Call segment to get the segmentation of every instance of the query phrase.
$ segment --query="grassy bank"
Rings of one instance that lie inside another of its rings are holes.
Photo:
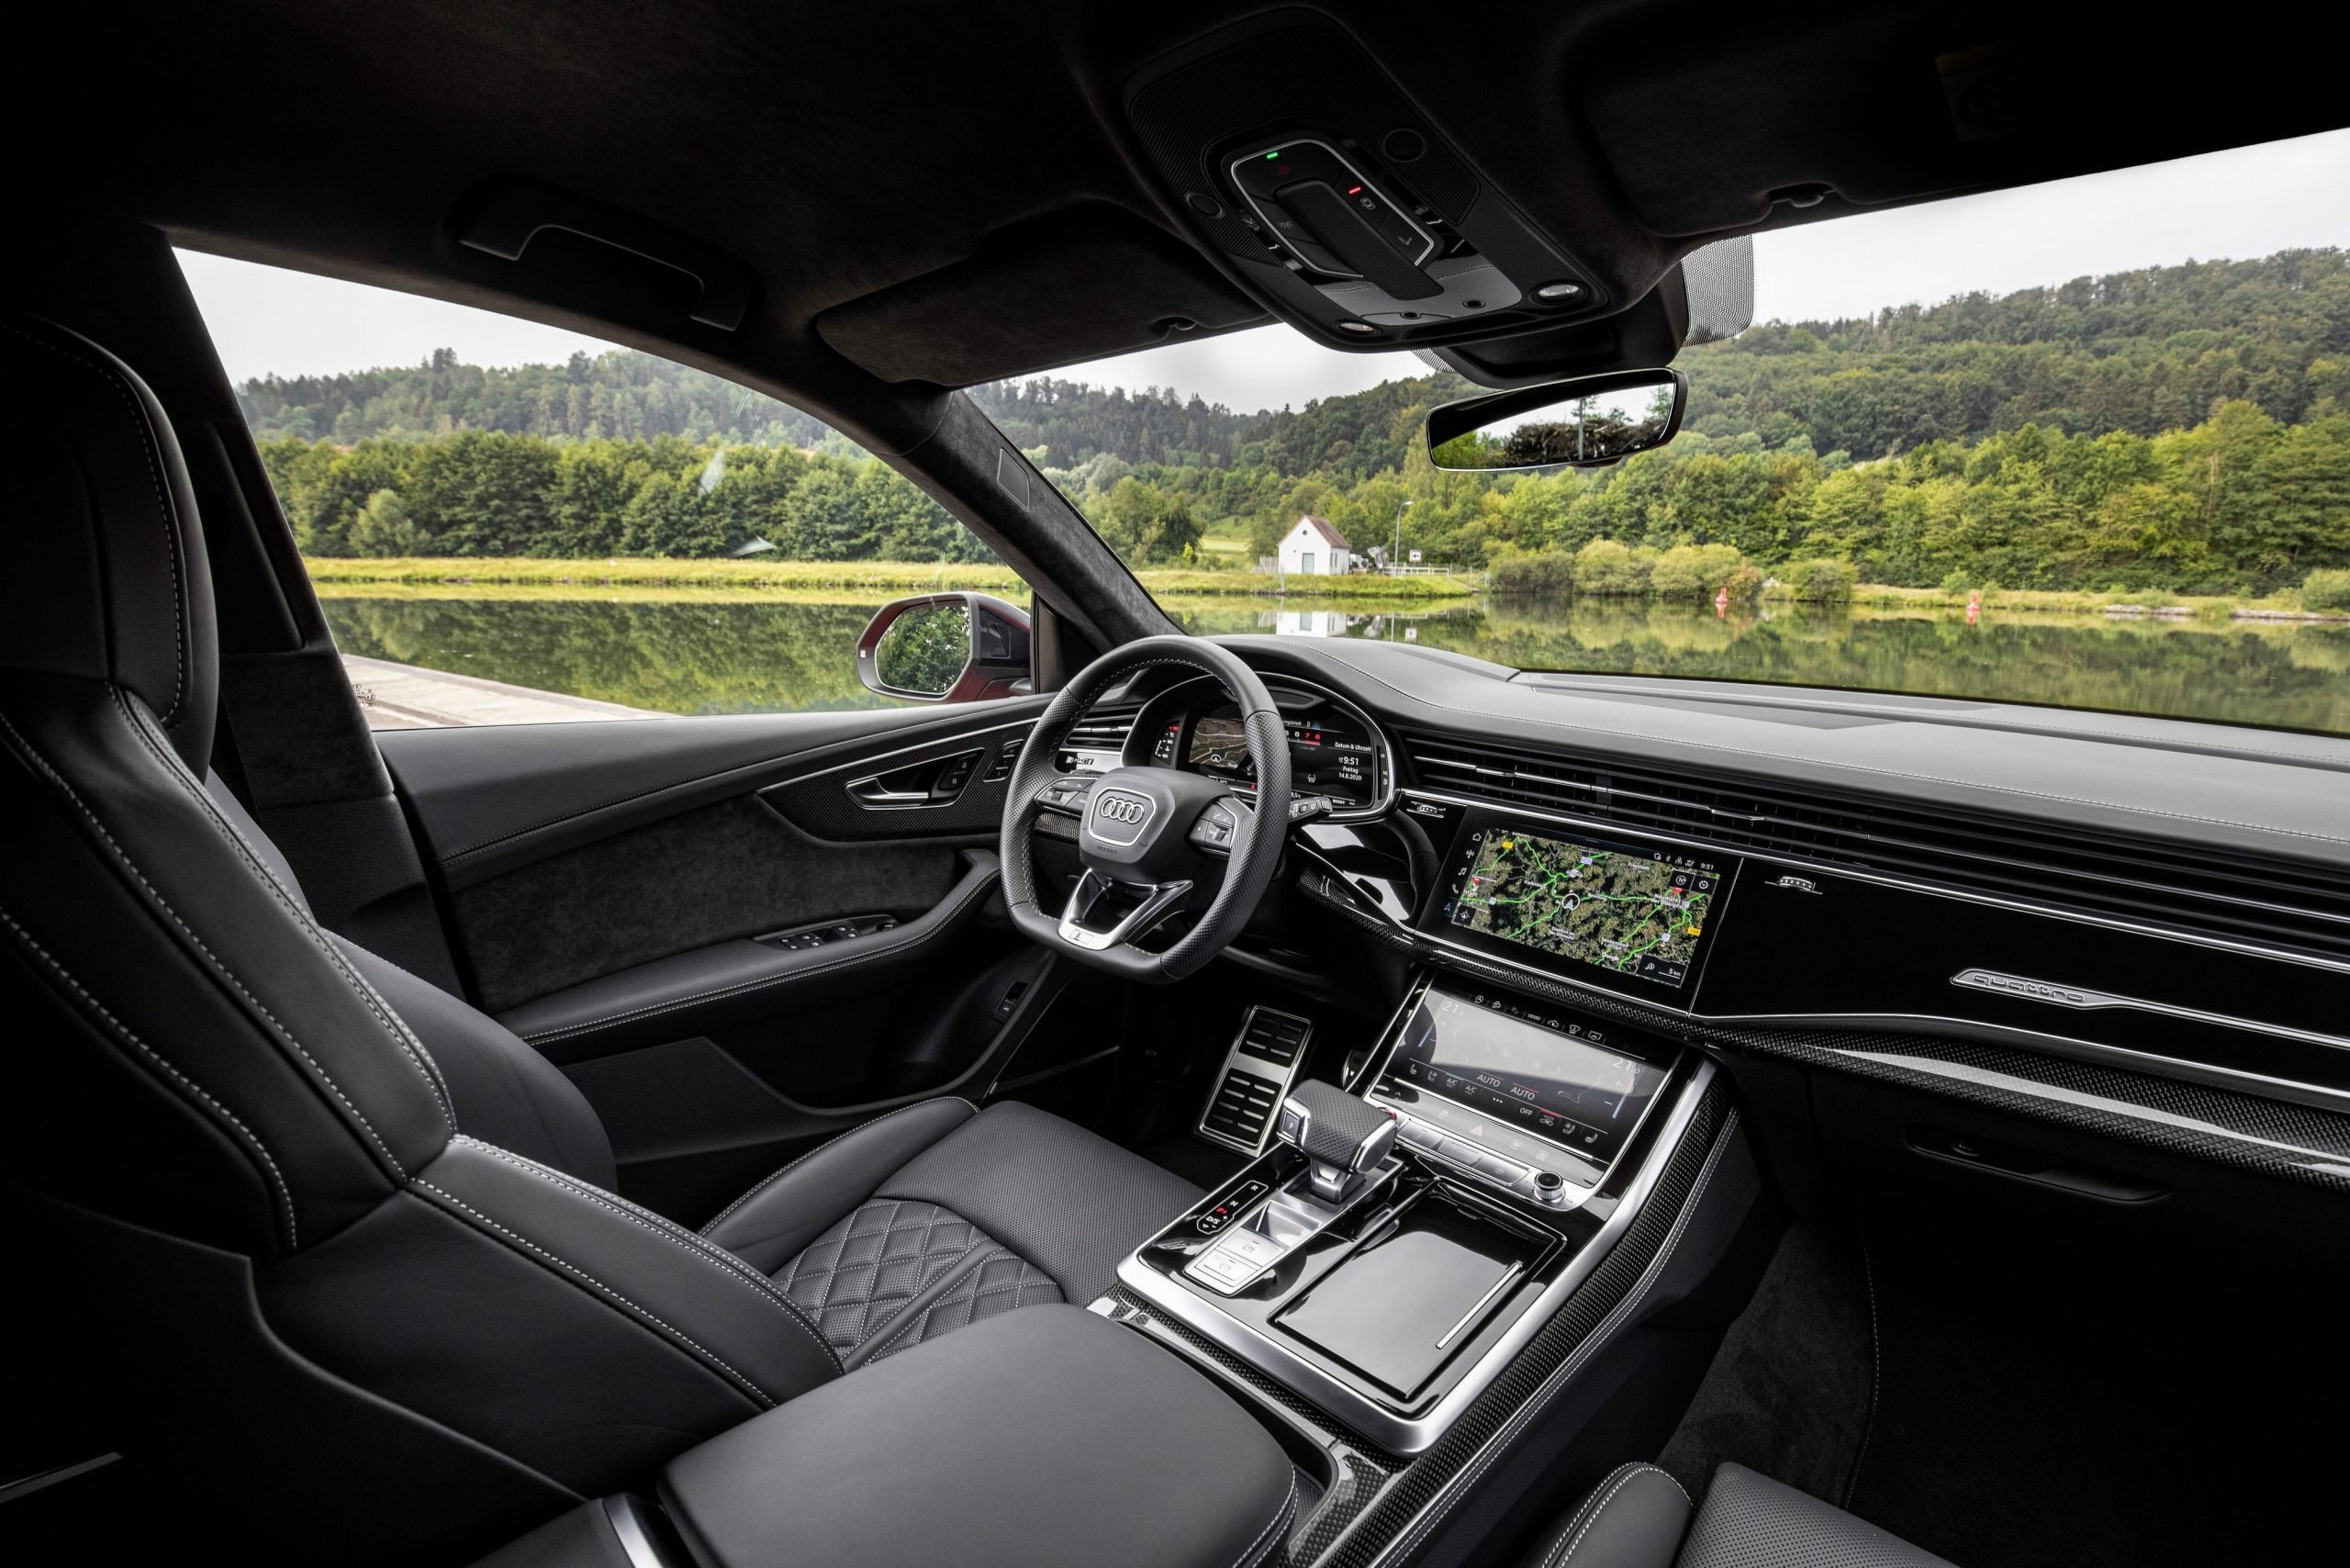
[[[1980,594],[1985,610],[2076,615],[2148,615],[2168,618],[2222,621],[2235,617],[2296,619],[2311,615],[2328,620],[2350,619],[2350,615],[2333,611],[2304,612],[2300,596],[2290,591],[2261,597],[2178,595],[2161,590],[2115,592],[2012,589],[1988,589]],[[1853,590],[1852,603],[1894,608],[1942,610],[1964,609],[1974,596],[1971,592],[1953,592],[1940,588],[1861,584]]]
[[[312,581],[322,588],[426,586],[554,587],[583,589],[635,588],[885,593],[972,589],[1023,597],[1026,589],[1010,569],[1000,566],[878,561],[827,562],[733,560],[405,557],[390,558],[308,557],[305,562]],[[1287,598],[1407,601],[1471,599],[1483,590],[1483,579],[1473,576],[1395,577],[1351,576],[1327,578],[1290,577],[1286,585]],[[1155,594],[1188,597],[1273,596],[1285,587],[1276,576],[1253,572],[1149,568],[1136,575]]]

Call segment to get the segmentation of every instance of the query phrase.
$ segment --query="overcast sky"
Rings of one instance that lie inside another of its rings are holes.
[[[2292,247],[2350,246],[2350,129],[2018,190],[1823,222],[1755,240],[1757,318],[1794,320],[1862,315],[1889,305],[1935,302],[1966,291],[2004,292],[2093,274],[2195,259],[2253,257]],[[498,365],[559,360],[610,346],[591,338],[467,308],[185,252],[181,260],[231,377],[316,374],[420,363],[435,347],[453,347],[463,361]],[[1079,365],[1056,373],[1068,378],[1125,386],[1170,386],[1246,411],[1357,390],[1424,369],[1410,354],[1342,355],[1278,326]]]

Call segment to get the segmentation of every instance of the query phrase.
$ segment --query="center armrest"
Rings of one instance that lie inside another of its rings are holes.
[[[861,1369],[702,1444],[674,1462],[663,1475],[662,1499],[699,1561],[715,1568],[775,1568],[809,1562],[854,1568],[948,1562],[1049,1568],[1116,1562],[1131,1568],[1253,1568],[1284,1539],[1293,1505],[1293,1471],[1280,1446],[1240,1406],[1199,1373],[1132,1330],[1071,1305],[1014,1309]]]

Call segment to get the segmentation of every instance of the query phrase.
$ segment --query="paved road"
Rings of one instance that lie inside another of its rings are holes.
[[[565,722],[628,718],[663,718],[668,714],[492,680],[347,655],[342,659],[372,730],[504,723]]]

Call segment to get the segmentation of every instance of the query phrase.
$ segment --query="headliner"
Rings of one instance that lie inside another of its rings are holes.
[[[1145,63],[1253,7],[1221,0],[1151,7],[902,0],[886,6],[676,0],[657,9],[488,0],[456,6],[404,1],[250,0],[214,6],[80,7],[53,20],[41,70],[54,99],[12,101],[18,147],[39,150],[19,181],[18,208],[91,212],[161,227],[177,244],[423,293],[571,327],[719,370],[831,418],[879,451],[901,452],[927,435],[937,387],[1046,369],[1169,341],[1172,317],[1220,332],[1267,319],[1266,308],[1149,177],[1121,112],[1122,84]],[[2055,32],[2039,7],[1908,4],[1805,7],[1498,0],[1475,11],[1483,39],[1432,39],[1421,7],[1326,5],[1483,174],[1634,300],[1695,245],[1731,233],[2328,129],[2343,120],[2322,52],[2199,37],[2177,62],[2163,39]],[[754,282],[750,315],[733,332],[686,320],[676,275],[555,233],[509,263],[457,244],[454,225],[470,193],[498,178],[541,181],[679,230],[746,263]],[[2005,40],[2031,50],[2010,85],[2013,133],[1973,140],[1955,133],[1936,60]],[[1771,196],[1817,185],[1835,193],[1807,209]]]

